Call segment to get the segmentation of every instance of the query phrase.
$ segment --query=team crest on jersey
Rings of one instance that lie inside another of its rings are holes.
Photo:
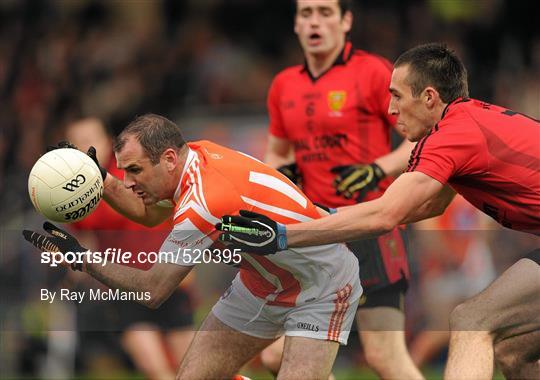
[[[332,116],[342,116],[341,110],[345,104],[347,96],[347,95],[346,91],[330,91],[328,94],[328,104],[331,111],[330,114]]]

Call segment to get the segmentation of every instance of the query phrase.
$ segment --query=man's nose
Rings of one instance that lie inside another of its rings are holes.
[[[124,178],[123,183],[125,187],[125,188],[129,189],[135,186],[135,181],[127,174],[125,174]]]
[[[319,12],[313,12],[310,17],[309,21],[311,26],[319,26],[320,22],[320,15],[317,13]]]
[[[396,106],[394,101],[392,100],[391,99],[389,105],[387,113],[391,115],[396,115],[398,114],[398,110]]]

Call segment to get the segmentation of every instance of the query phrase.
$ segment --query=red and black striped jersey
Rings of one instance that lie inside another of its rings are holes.
[[[330,170],[335,166],[351,164],[370,163],[391,151],[390,136],[391,129],[395,124],[395,118],[387,113],[390,96],[388,89],[391,76],[392,65],[384,58],[359,50],[354,50],[348,42],[334,64],[327,72],[317,78],[312,76],[306,66],[299,65],[285,69],[275,77],[270,89],[267,102],[270,120],[269,132],[274,136],[290,140],[294,147],[296,163],[303,175],[303,190],[310,200],[333,207],[355,204],[355,199],[347,200],[337,194],[332,185],[335,175]],[[381,191],[374,191],[367,194],[366,201],[379,197],[391,182],[389,178],[380,183]]]
[[[472,99],[458,99],[448,105],[441,120],[428,135],[418,142],[411,155],[408,171],[418,171],[426,174],[444,184],[448,183],[460,194],[476,207],[493,218],[503,226],[517,230],[540,234],[540,121],[501,107]]]

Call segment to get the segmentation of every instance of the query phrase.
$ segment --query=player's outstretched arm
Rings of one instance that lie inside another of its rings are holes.
[[[105,265],[92,263],[84,266],[83,271],[85,271],[93,277],[107,286],[116,289],[121,289],[129,291],[146,292],[151,296],[149,300],[144,299],[139,302],[150,308],[158,308],[163,302],[167,300],[180,283],[189,273],[193,267],[191,266],[184,266],[168,263],[155,263],[152,268],[146,271],[141,270],[114,263],[109,263]]]
[[[333,215],[320,219],[298,224],[287,225],[287,241],[288,247],[299,247],[349,241],[378,236],[390,231],[398,225],[405,223],[412,218],[416,220],[423,219],[433,216],[434,209],[426,207],[421,209],[423,205],[432,199],[436,199],[443,188],[443,184],[421,172],[403,173],[397,178],[381,197],[373,201],[362,203],[345,209]]]
[[[248,252],[267,254],[288,248],[300,247],[342,242],[374,237],[390,231],[395,227],[408,221],[428,218],[440,212],[440,207],[427,207],[439,203],[431,200],[437,200],[444,187],[440,182],[420,172],[402,174],[387,190],[382,197],[370,202],[361,203],[344,209],[339,212],[317,220],[285,226],[259,214],[242,212],[240,216],[223,216],[222,222],[215,226],[224,233],[220,236],[220,240],[231,242],[240,248]],[[450,198],[451,192],[446,191],[446,198]]]
[[[109,173],[100,164],[97,157],[97,151],[92,145],[87,151],[87,155],[94,161],[100,172],[104,183],[104,193],[103,197],[108,204],[116,211],[137,223],[150,227],[158,225],[167,219],[173,212],[172,208],[156,206],[145,206],[141,199],[137,198],[133,192],[125,187],[121,181]],[[47,147],[47,151],[63,148],[79,149],[68,141],[61,141],[55,146],[51,146]]]
[[[109,174],[104,181],[104,193],[103,198],[114,210],[135,222],[148,227],[152,227],[158,225],[171,216],[174,210],[173,207],[163,207],[156,205],[148,206],[144,205],[143,201],[134,194],[132,190],[126,188],[122,182],[117,178]]]
[[[414,223],[422,220],[441,215],[445,210],[454,198],[456,193],[449,185],[445,185],[441,191],[434,197],[430,199],[417,209],[408,214],[407,218],[402,223]]]
[[[48,233],[47,235],[27,230],[23,231],[24,238],[41,251],[54,254],[54,261],[74,270],[85,271],[108,287],[130,291],[145,292],[149,293],[149,298],[143,298],[139,302],[151,308],[156,308],[166,300],[178,285],[194,267],[163,263],[156,263],[148,272],[110,262],[104,258],[97,260],[87,248],[82,247],[75,237],[49,222],[45,222],[43,227]],[[78,257],[71,265],[67,264],[66,254]]]

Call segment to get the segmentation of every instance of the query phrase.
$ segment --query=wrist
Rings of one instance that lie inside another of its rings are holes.
[[[375,175],[378,179],[382,179],[386,177],[387,175],[385,171],[378,163],[374,162],[370,164],[372,165],[373,171]]]
[[[287,239],[287,230],[285,225],[280,223],[276,223],[276,229],[277,235],[276,239],[278,250],[285,250],[288,248]]]
[[[108,173],[106,169],[101,166],[99,166],[99,168],[102,178],[103,182],[105,182]]]

